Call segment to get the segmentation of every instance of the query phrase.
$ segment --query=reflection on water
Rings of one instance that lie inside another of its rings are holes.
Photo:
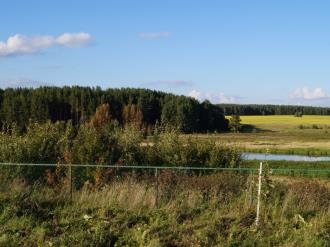
[[[243,153],[243,155],[244,159],[249,160],[276,160],[295,161],[307,161],[311,162],[322,161],[330,161],[330,157],[315,157],[299,155],[295,155],[277,154],[271,154],[253,153]]]

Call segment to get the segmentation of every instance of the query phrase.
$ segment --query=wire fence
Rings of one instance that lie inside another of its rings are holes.
[[[69,180],[71,197],[72,199],[72,191],[76,188],[82,187],[84,183],[94,179],[95,182],[95,172],[98,168],[103,174],[105,169],[108,177],[106,182],[112,181],[116,179],[131,175],[132,173],[147,174],[143,179],[150,180],[154,180],[158,192],[158,182],[159,176],[163,176],[160,173],[168,171],[175,173],[183,172],[186,175],[208,175],[214,173],[246,174],[252,176],[260,175],[261,167],[216,167],[172,166],[165,165],[161,166],[137,165],[132,165],[82,164],[57,164],[39,163],[35,164],[31,163],[0,163],[0,168],[10,168],[6,170],[10,176],[13,178],[21,176],[25,177],[29,176],[36,180],[35,178],[43,179],[48,176],[52,176],[47,168],[53,171],[58,168],[66,169],[64,173],[62,170],[62,176]],[[268,168],[267,175],[270,176],[294,176],[330,179],[330,169],[300,168]]]
[[[65,190],[72,204],[74,199],[74,195],[77,188],[82,188],[89,179],[95,179],[96,170],[101,168],[104,175],[106,171],[112,171],[110,184],[115,182],[123,182],[125,178],[134,175],[138,175],[133,178],[139,183],[149,183],[149,188],[152,188],[156,206],[174,198],[179,190],[188,190],[195,186],[202,191],[202,196],[208,198],[212,192],[216,191],[217,196],[226,194],[230,197],[235,194],[244,193],[247,199],[249,207],[255,207],[256,217],[256,225],[258,225],[261,205],[262,186],[264,173],[268,175],[314,177],[330,179],[330,169],[298,168],[264,168],[269,170],[263,170],[263,166],[261,161],[259,167],[207,167],[163,166],[133,165],[116,165],[76,164],[53,164],[41,163],[37,164],[25,163],[0,163],[0,168],[9,168],[9,173],[15,171],[15,168],[27,168],[19,171],[23,174],[27,171],[31,173],[38,172],[40,178],[45,178],[45,174],[46,168],[52,168],[54,172],[58,168],[65,170],[64,175],[67,186]],[[92,173],[84,174],[87,169],[91,169]],[[80,180],[80,186],[77,186],[77,181]],[[221,176],[212,177],[213,174]],[[33,168],[38,170],[30,170],[29,168]],[[253,189],[255,185],[257,190]]]
[[[0,163],[0,167],[2,166],[13,167],[17,166],[34,167],[71,167],[94,168],[103,168],[124,169],[131,170],[129,169],[148,170],[174,170],[207,171],[233,171],[240,172],[257,173],[260,169],[256,167],[211,167],[179,166],[172,166],[164,165],[160,166],[140,165],[118,165],[96,164],[59,164],[37,163]],[[330,169],[316,169],[312,167],[310,168],[270,168],[270,173],[276,175],[304,175],[326,176],[330,176]]]

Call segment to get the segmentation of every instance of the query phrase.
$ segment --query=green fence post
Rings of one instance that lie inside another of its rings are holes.
[[[70,185],[69,183],[70,189],[70,201],[72,204],[73,200],[73,188],[72,183],[73,185],[72,180],[72,166],[70,162],[69,167],[69,178],[70,182],[69,180]]]
[[[158,198],[159,194],[158,187],[158,168],[155,168],[155,172],[156,186],[156,203],[155,201],[156,207],[158,207]]]
[[[253,173],[251,169],[250,171],[249,186],[249,190],[248,195],[249,193],[249,208],[251,208],[253,203]]]

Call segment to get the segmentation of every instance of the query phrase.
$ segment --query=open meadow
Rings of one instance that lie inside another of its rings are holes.
[[[193,135],[202,138],[214,138],[220,141],[237,145],[246,151],[263,153],[268,152],[273,153],[296,154],[324,156],[330,156],[330,116],[312,116],[306,115],[302,117],[295,117],[291,115],[273,115],[271,116],[241,116],[242,123],[243,127],[240,133],[203,134]]]

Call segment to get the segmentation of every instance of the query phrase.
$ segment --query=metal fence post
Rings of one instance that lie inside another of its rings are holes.
[[[259,175],[258,192],[257,211],[256,209],[256,223],[257,227],[259,225],[260,205],[261,201],[260,203],[261,192],[262,176],[262,168],[263,164],[264,163],[260,162]]]
[[[253,174],[251,169],[250,171],[249,186],[248,196],[250,197],[248,199],[249,203],[249,208],[251,208],[253,203]]]
[[[156,202],[156,207],[158,207],[158,198],[159,194],[158,185],[158,168],[155,168],[155,172],[156,186],[156,200],[155,204]]]
[[[69,178],[70,182],[69,180],[70,186],[69,184],[70,188],[70,201],[72,204],[73,200],[73,188],[72,183],[73,185],[72,180],[72,166],[73,165],[69,164]]]

